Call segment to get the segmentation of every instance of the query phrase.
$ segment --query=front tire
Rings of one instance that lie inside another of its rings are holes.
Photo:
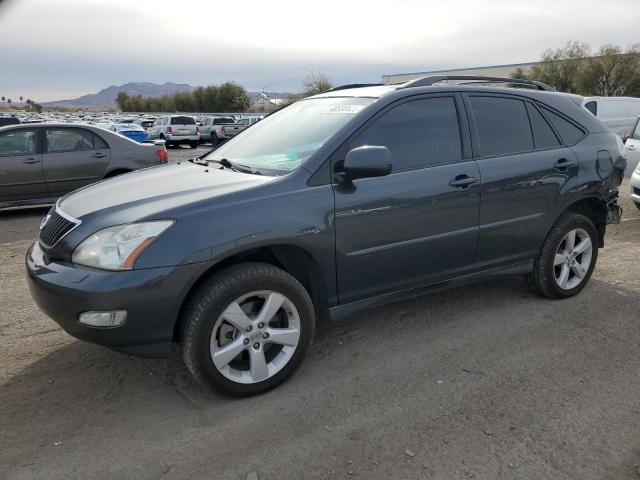
[[[529,279],[529,284],[534,292],[546,297],[554,299],[567,298],[577,294],[584,288],[593,272],[597,261],[599,240],[594,224],[590,219],[582,215],[573,213],[566,213],[558,221],[550,231],[534,264],[534,268]]]
[[[315,329],[315,316],[312,302],[305,288],[290,274],[272,265],[260,263],[246,263],[231,267],[213,276],[197,290],[187,305],[183,318],[182,352],[185,364],[195,378],[202,384],[234,396],[248,396],[262,393],[275,387],[291,376],[301,363],[312,342]]]

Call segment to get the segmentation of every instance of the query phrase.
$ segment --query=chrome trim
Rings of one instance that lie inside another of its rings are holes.
[[[38,242],[43,246],[49,249],[53,248],[64,238],[70,233],[78,227],[82,222],[82,220],[74,218],[62,211],[58,206],[58,202],[57,201],[54,207],[54,211],[62,217],[75,225],[61,236],[53,245],[47,245],[40,239],[40,235],[38,235]],[[46,223],[39,229],[41,230],[46,227]]]

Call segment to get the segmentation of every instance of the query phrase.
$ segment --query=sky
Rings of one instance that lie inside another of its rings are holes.
[[[188,83],[195,86],[235,81],[252,91],[299,91],[304,77],[313,72],[325,72],[335,84],[379,82],[383,74],[528,62],[537,60],[545,49],[561,47],[569,40],[585,41],[595,49],[606,43],[627,46],[640,41],[638,0],[325,0],[319,3],[302,0],[233,1],[209,0],[0,0],[0,95],[11,98],[24,97],[39,101],[59,100],[96,92],[110,85],[136,81]]]

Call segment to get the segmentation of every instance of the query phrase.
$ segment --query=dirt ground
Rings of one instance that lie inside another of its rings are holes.
[[[320,479],[360,477],[370,479],[640,479],[640,212],[631,203],[623,186],[624,222],[610,228],[593,277],[581,295],[564,301],[548,301],[530,293],[523,278],[503,279],[456,289],[363,313],[346,324],[321,327],[310,355],[298,373],[280,388],[259,397],[239,400],[204,391],[193,384],[176,351],[170,360],[140,360],[72,339],[35,307],[26,287],[23,256],[34,236],[43,210],[22,210],[0,213],[0,339],[0,479]]]

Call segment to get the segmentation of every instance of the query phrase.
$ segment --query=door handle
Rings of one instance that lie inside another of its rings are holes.
[[[626,145],[626,148],[629,150],[636,150],[636,146],[632,144],[628,144],[630,145]]]
[[[555,163],[554,168],[560,171],[565,171],[570,167],[576,166],[578,164],[574,161],[571,161],[564,158],[561,158]]]
[[[23,163],[27,164],[31,164],[40,163],[40,160],[33,158],[30,158],[23,160]]]
[[[98,152],[92,155],[93,158],[101,158],[105,157],[105,154]]]
[[[477,183],[478,179],[474,177],[470,177],[467,175],[459,175],[454,178],[450,180],[449,185],[456,188],[461,189],[467,189],[471,185]]]

